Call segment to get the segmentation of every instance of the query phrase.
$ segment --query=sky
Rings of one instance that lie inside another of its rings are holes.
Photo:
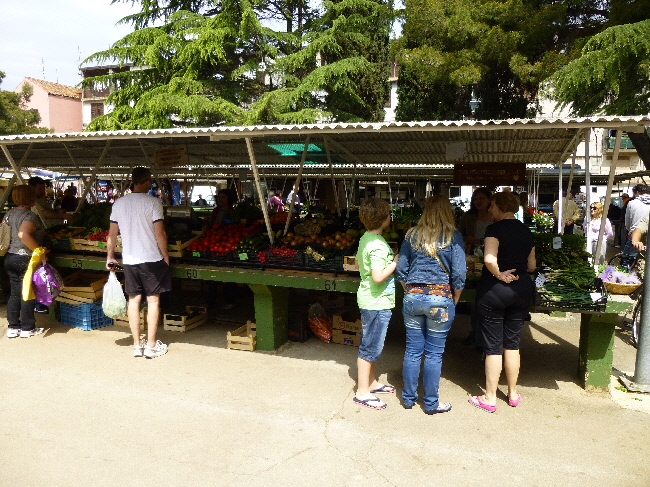
[[[132,31],[130,26],[115,26],[121,18],[135,11],[130,2],[111,5],[111,0],[0,0],[0,69],[6,76],[0,86],[0,90],[13,91],[26,76],[75,87],[82,80],[78,67],[81,60],[96,52],[108,49],[110,45]]]

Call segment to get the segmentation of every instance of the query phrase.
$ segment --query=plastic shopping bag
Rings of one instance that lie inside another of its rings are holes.
[[[58,271],[47,262],[37,267],[32,277],[33,290],[37,301],[47,306],[51,305],[64,287],[63,280]]]
[[[116,318],[125,316],[127,313],[127,302],[121,285],[116,276],[115,272],[111,271],[107,282],[104,287],[102,308],[105,315],[110,318]]]
[[[33,252],[29,263],[28,264],[23,280],[22,297],[23,301],[28,301],[36,298],[33,289],[32,281],[33,273],[40,263],[45,252],[45,248],[41,247],[37,247]]]
[[[326,343],[330,343],[332,338],[332,325],[325,311],[320,303],[315,303],[310,306],[308,312],[308,319],[310,328],[316,336]]]

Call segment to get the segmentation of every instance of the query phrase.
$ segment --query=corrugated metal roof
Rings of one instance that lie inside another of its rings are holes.
[[[0,143],[16,163],[25,158],[24,167],[42,167],[65,173],[76,172],[75,164],[88,173],[96,166],[109,140],[110,145],[99,171],[104,174],[126,174],[135,165],[152,165],[154,149],[181,144],[187,145],[190,165],[169,170],[169,175],[193,175],[204,172],[218,176],[233,176],[250,169],[250,159],[244,139],[251,138],[256,160],[265,174],[295,174],[301,158],[301,148],[308,136],[319,152],[309,153],[306,174],[330,174],[325,148],[330,150],[335,174],[340,175],[377,175],[382,169],[407,175],[444,178],[449,175],[454,164],[484,164],[521,163],[548,166],[564,162],[580,142],[584,129],[597,128],[637,131],[650,124],[650,117],[589,117],[585,118],[448,121],[335,124],[231,126],[57,134],[16,135],[0,137]],[[273,146],[290,144],[301,147],[290,156]],[[9,165],[5,153],[5,166]]]

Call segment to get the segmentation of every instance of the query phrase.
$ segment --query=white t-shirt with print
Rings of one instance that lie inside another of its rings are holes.
[[[122,242],[122,258],[123,264],[132,265],[150,262],[158,262],[164,258],[158,246],[154,231],[154,223],[163,220],[164,216],[162,203],[159,199],[143,193],[130,193],[118,199],[113,205],[110,217],[110,221],[118,224]]]

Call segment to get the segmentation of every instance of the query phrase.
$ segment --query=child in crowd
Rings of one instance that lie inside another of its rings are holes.
[[[367,230],[360,239],[357,255],[361,280],[357,294],[357,300],[361,315],[362,331],[357,363],[358,369],[358,386],[353,402],[366,407],[379,410],[386,408],[386,404],[373,395],[395,393],[395,387],[378,383],[375,373],[375,364],[383,348],[387,329],[395,303],[395,281],[393,274],[396,268],[398,258],[382,236],[382,231],[390,225],[390,205],[380,198],[369,198],[360,205],[359,217]]]

